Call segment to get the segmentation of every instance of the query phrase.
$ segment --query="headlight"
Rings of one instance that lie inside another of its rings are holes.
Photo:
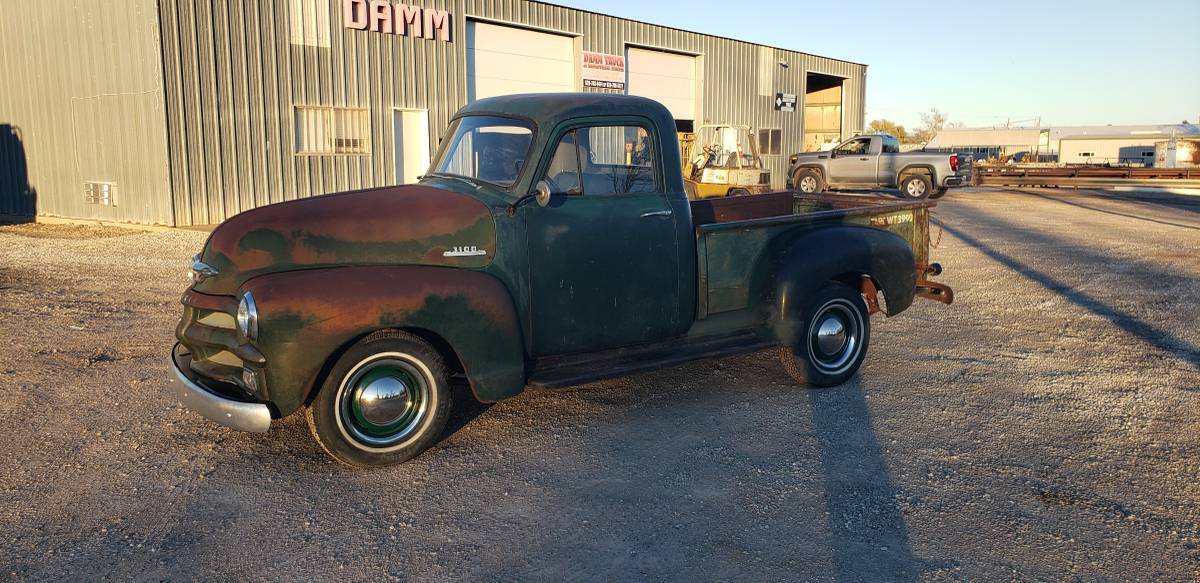
[[[251,292],[245,292],[239,302],[236,319],[239,329],[244,337],[252,340],[256,338],[258,331],[258,317],[256,305]]]

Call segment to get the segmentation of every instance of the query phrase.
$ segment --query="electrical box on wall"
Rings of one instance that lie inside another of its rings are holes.
[[[85,183],[85,202],[89,204],[96,204],[104,206],[117,206],[117,185],[114,183],[90,181]]]

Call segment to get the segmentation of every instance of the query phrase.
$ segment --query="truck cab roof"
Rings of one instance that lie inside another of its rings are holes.
[[[534,121],[543,129],[549,129],[563,122],[590,116],[635,116],[648,118],[657,125],[660,131],[674,133],[675,120],[665,106],[655,100],[631,95],[591,93],[535,93],[489,97],[472,102],[459,111],[458,116],[484,114],[521,117]]]

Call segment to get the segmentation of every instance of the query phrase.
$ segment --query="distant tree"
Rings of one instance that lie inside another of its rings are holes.
[[[884,119],[878,119],[870,122],[868,126],[868,130],[873,133],[882,133],[889,134],[896,137],[902,142],[907,142],[908,136],[906,129],[890,120]]]
[[[912,134],[913,142],[924,144],[930,141],[945,127],[948,120],[947,115],[936,108],[932,108],[929,112],[921,113],[920,115],[922,122],[921,127]]]

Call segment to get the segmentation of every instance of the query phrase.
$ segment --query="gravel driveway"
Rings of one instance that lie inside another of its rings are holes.
[[[935,254],[958,298],[951,308],[922,300],[896,319],[875,318],[871,351],[858,378],[837,389],[795,388],[771,353],[710,361],[554,392],[532,391],[489,408],[460,401],[443,442],[410,463],[386,470],[352,471],[330,462],[312,442],[301,415],[278,422],[268,435],[239,434],[215,425],[173,403],[167,362],[187,258],[201,247],[205,234],[34,225],[0,227],[0,579],[340,579],[663,580],[1189,580],[1200,574],[1200,197],[1137,193],[973,189],[952,192],[936,210],[947,225]]]

